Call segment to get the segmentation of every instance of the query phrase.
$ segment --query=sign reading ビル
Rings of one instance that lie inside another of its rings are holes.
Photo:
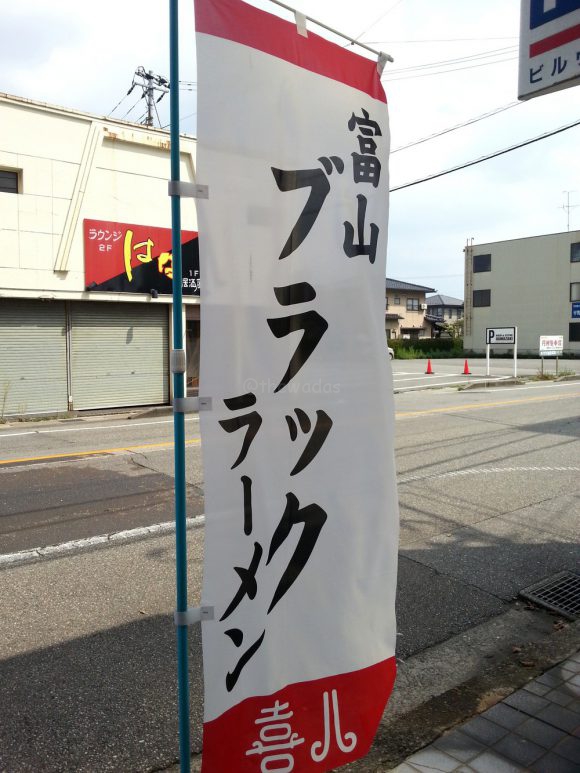
[[[580,74],[580,0],[522,0],[521,5],[519,76],[518,97],[523,100],[579,84]]]

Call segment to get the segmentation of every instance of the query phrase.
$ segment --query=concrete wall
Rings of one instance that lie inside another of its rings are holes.
[[[170,145],[168,132],[102,118],[0,94],[0,168],[20,171],[21,193],[0,193],[0,297],[43,297],[71,299],[87,298],[84,276],[83,218],[171,228],[170,198],[167,194],[167,181],[170,176]],[[181,178],[193,183],[195,175],[195,139],[181,137]],[[194,200],[182,199],[182,229],[197,230]],[[151,299],[137,295],[100,292],[97,300],[131,301]]]
[[[564,350],[580,355],[580,342],[569,342],[568,335],[571,318],[570,282],[580,282],[580,262],[570,262],[570,243],[580,242],[580,230],[470,246],[465,249],[465,348],[480,352],[485,351],[485,327],[518,327],[518,351],[538,354],[539,335],[564,335]],[[473,256],[491,254],[491,271],[473,273]],[[473,308],[473,290],[491,290],[491,306]],[[509,351],[508,347],[496,347],[497,354]]]

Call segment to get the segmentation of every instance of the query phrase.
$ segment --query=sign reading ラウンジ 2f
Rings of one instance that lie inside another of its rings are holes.
[[[171,294],[173,278],[172,243],[172,229],[141,225],[85,219],[83,225],[85,274],[85,288],[92,292],[150,293],[153,289],[160,294]],[[200,295],[199,257],[196,231],[182,231],[182,295]]]
[[[527,99],[578,84],[580,76],[580,0],[522,0],[521,4],[519,77],[518,94],[519,99]]]
[[[398,514],[393,446],[394,420],[390,366],[384,350],[384,283],[387,240],[389,121],[377,62],[328,41],[301,26],[237,0],[195,0],[198,77],[197,181],[208,186],[209,197],[196,200],[202,272],[200,394],[212,401],[200,415],[204,460],[206,522],[202,607],[213,606],[214,618],[202,622],[205,697],[203,753],[203,773],[324,772],[356,760],[368,752],[395,677],[395,614]]]

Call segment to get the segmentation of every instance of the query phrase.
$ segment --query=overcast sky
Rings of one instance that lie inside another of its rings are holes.
[[[299,11],[393,56],[396,61],[386,67],[383,79],[389,103],[392,136],[391,187],[395,187],[521,142],[579,119],[580,90],[578,86],[512,106],[517,100],[519,0],[343,0],[295,0]],[[387,276],[429,286],[439,292],[463,298],[463,248],[468,238],[480,243],[567,230],[568,214],[571,230],[580,229],[580,158],[580,126],[511,153],[446,176],[391,193]],[[3,4],[0,32],[0,91],[103,115],[139,120],[145,111],[138,88],[126,96],[138,65],[169,78],[168,0],[100,0],[99,4],[71,0],[22,0]],[[193,3],[180,0],[180,80],[196,82]],[[195,86],[183,84],[181,104],[182,130],[195,133]],[[400,147],[508,105],[502,112],[418,145],[397,152]],[[158,105],[162,125],[168,124],[169,97]],[[264,0],[252,3],[284,15],[280,9]],[[573,207],[567,212],[562,206],[569,202]]]

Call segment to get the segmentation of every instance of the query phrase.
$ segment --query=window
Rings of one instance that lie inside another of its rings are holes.
[[[580,322],[569,323],[569,342],[580,342]]]
[[[393,299],[393,304],[396,305],[400,305],[400,297],[395,296]]]
[[[19,175],[18,171],[4,170],[0,169],[0,192],[11,193],[19,193]]]
[[[487,254],[483,255],[473,255],[473,273],[482,272],[486,272],[491,271],[491,254]]]
[[[580,243],[572,243],[570,246],[570,262],[580,262]]]
[[[407,312],[408,311],[419,311],[419,299],[407,298],[406,305]]]
[[[491,290],[487,289],[488,290],[473,290],[473,307],[489,307],[491,304]]]
[[[570,301],[580,301],[580,282],[574,282],[570,284]]]

